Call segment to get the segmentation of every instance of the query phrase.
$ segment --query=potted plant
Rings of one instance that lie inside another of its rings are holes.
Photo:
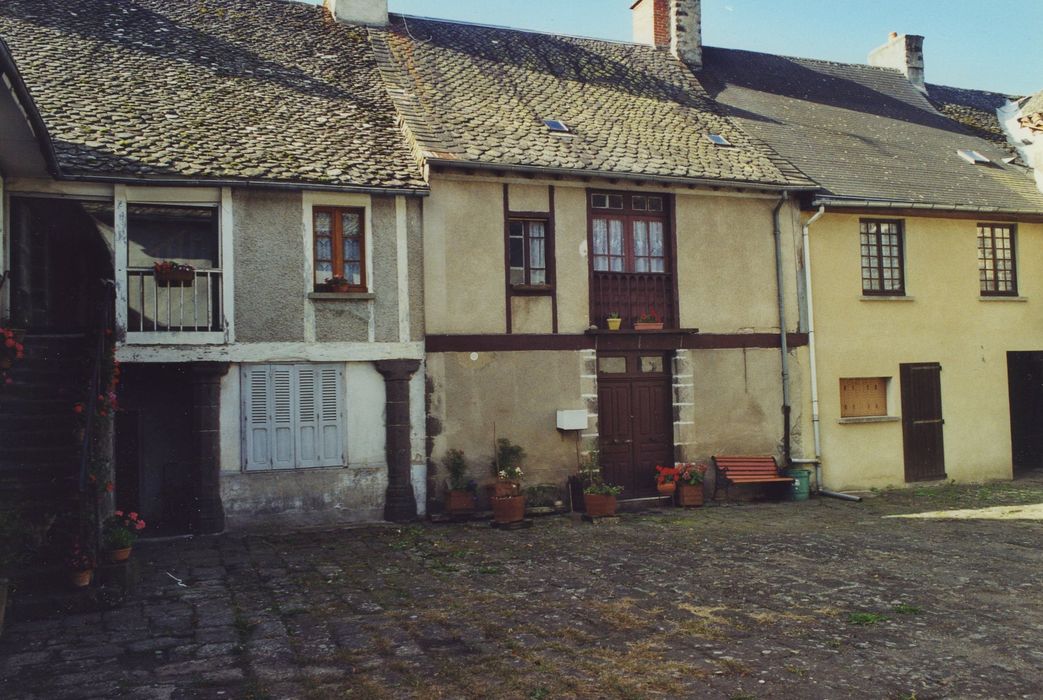
[[[617,497],[623,491],[623,487],[610,484],[604,480],[598,451],[594,450],[589,453],[582,466],[581,474],[584,481],[583,497],[585,513],[591,518],[615,515],[618,507]]]
[[[166,286],[187,286],[193,284],[195,277],[195,268],[191,265],[179,263],[175,261],[164,260],[155,262],[153,266],[154,276],[157,283]]]
[[[467,464],[463,450],[449,449],[443,459],[443,465],[448,475],[444,505],[445,511],[451,515],[463,515],[473,513],[475,506],[475,482],[467,479]]]
[[[74,588],[84,588],[90,585],[96,563],[95,558],[81,542],[77,537],[72,542],[65,558],[65,565],[69,573],[69,580]]]
[[[103,522],[102,531],[103,542],[111,562],[125,561],[129,558],[134,543],[138,537],[138,533],[146,527],[145,521],[135,512],[125,513],[121,510],[116,510],[113,515],[109,517]]]
[[[702,463],[698,464],[684,463],[678,469],[677,503],[683,507],[695,507],[703,505],[704,501],[703,482],[708,465]]]
[[[618,311],[612,311],[607,315],[606,319],[608,330],[619,331],[622,321],[620,314]]]
[[[635,330],[663,330],[663,321],[661,317],[654,307],[650,307],[640,315],[634,325]]]
[[[346,293],[350,291],[352,285],[345,277],[336,275],[326,279],[325,284],[327,290],[331,292],[340,293]]]
[[[12,329],[0,327],[0,385],[7,385],[13,383],[8,373],[16,361],[24,358],[24,347],[16,331]]]
[[[497,480],[492,486],[490,496],[495,523],[506,524],[518,522],[524,519],[525,499],[521,492],[521,480],[523,473],[521,466],[525,457],[524,449],[505,438],[500,438],[497,442],[496,452],[491,467]]]
[[[675,467],[666,467],[657,465],[655,468],[657,472],[657,489],[661,495],[673,495],[676,490],[679,477],[679,470]]]

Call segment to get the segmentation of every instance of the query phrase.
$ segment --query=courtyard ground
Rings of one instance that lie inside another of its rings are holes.
[[[8,700],[84,698],[917,698],[1043,697],[1043,528],[1038,509],[1006,508],[1002,517],[895,518],[891,515],[1043,504],[1043,478],[983,486],[934,486],[875,494],[859,504],[825,499],[804,503],[748,504],[625,515],[615,524],[590,525],[565,516],[537,519],[531,529],[504,533],[479,524],[394,526],[216,537],[140,544],[136,552],[142,576],[137,595],[116,611],[9,625],[0,641],[0,696]]]

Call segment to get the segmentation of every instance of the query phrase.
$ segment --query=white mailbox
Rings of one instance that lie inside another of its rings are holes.
[[[573,409],[569,410],[557,410],[557,428],[560,430],[586,430],[588,427],[588,418],[586,409]]]

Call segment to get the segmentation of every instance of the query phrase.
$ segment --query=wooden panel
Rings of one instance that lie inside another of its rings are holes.
[[[902,364],[900,368],[902,399],[905,476],[907,482],[941,479],[945,478],[942,406],[940,388],[940,365],[936,363]]]
[[[841,417],[887,416],[887,389],[888,377],[876,377],[874,378],[860,378],[840,379]]]
[[[600,457],[605,479],[610,483],[623,486],[625,495],[630,496],[635,485],[631,468],[633,452],[633,445],[631,423],[630,384],[625,380],[601,380],[598,385],[599,409]]]

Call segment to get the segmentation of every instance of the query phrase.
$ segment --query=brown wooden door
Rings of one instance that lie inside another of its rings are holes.
[[[598,362],[600,457],[606,481],[624,487],[623,498],[636,498],[656,495],[655,465],[673,465],[673,431],[669,359],[664,353],[627,353],[599,355]]]
[[[940,380],[941,366],[937,363],[900,364],[905,472],[905,480],[909,482],[941,479],[945,478],[942,405],[941,401]]]

